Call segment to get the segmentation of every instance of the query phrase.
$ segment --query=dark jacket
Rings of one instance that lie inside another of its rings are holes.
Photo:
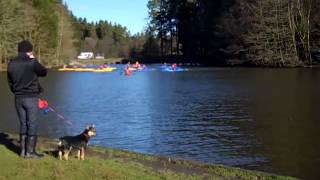
[[[47,72],[46,68],[39,63],[36,59],[30,59],[27,55],[23,53],[19,53],[19,55],[15,58],[10,61],[8,65],[8,82],[11,90],[15,95],[17,97],[38,97],[38,96],[42,91],[42,89],[39,82],[38,77],[42,77],[46,76]]]

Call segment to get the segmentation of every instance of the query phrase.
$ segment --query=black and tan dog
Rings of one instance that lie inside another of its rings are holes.
[[[58,150],[59,152],[59,159],[62,160],[62,159],[67,160],[69,159],[69,155],[72,149],[73,151],[73,149],[77,150],[77,158],[83,160],[84,160],[85,152],[85,150],[88,144],[89,139],[94,136],[96,136],[96,129],[94,125],[89,125],[81,134],[74,136],[66,136],[59,138]]]

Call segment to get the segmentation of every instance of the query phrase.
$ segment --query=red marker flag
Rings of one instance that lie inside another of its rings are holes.
[[[39,99],[38,102],[38,107],[41,109],[47,108],[48,107],[48,103],[47,100],[41,99]]]

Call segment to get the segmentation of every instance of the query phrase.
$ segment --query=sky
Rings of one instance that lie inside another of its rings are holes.
[[[148,0],[63,0],[67,3],[69,10],[71,10],[75,16],[79,17],[86,18],[88,22],[93,21],[106,20],[110,22],[119,24],[127,27],[131,34],[134,34],[138,32],[142,32],[146,27],[148,14],[147,4]]]

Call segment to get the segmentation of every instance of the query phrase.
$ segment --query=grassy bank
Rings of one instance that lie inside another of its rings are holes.
[[[294,178],[273,175],[260,172],[250,171],[217,165],[208,165],[200,163],[142,154],[119,150],[109,148],[95,147],[90,146],[87,150],[85,160],[81,162],[72,156],[76,153],[73,153],[69,161],[59,161],[56,157],[56,140],[41,138],[38,143],[38,149],[45,153],[45,157],[39,160],[19,158],[18,153],[19,149],[17,136],[0,133],[0,165],[1,169],[0,174],[0,179],[79,179],[292,179]]]

